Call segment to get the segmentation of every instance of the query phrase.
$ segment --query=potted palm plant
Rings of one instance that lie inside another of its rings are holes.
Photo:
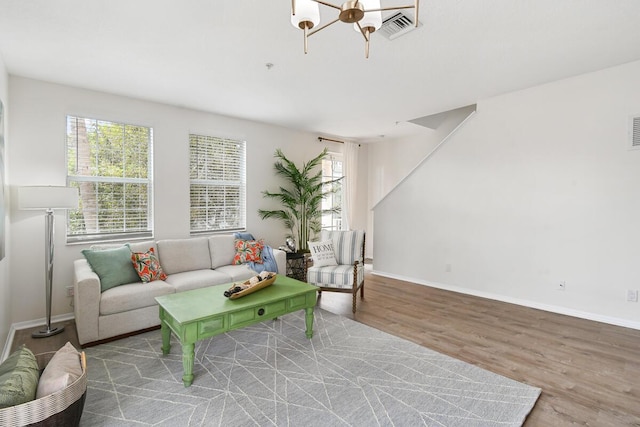
[[[328,195],[337,192],[339,188],[338,183],[342,178],[332,179],[334,180],[322,182],[322,170],[317,168],[328,154],[326,147],[318,156],[305,163],[299,168],[293,162],[286,158],[281,150],[277,149],[274,156],[277,160],[274,165],[277,174],[285,179],[286,185],[280,187],[278,192],[263,191],[264,197],[277,200],[281,204],[280,209],[272,210],[259,209],[258,213],[262,219],[272,218],[281,220],[290,231],[290,237],[296,240],[299,252],[308,252],[308,246],[307,242],[320,232],[322,214],[341,211],[339,205],[328,209],[322,209],[322,199]]]

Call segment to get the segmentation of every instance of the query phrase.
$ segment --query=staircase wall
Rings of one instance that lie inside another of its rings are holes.
[[[640,112],[640,61],[515,92],[478,102],[477,113],[433,155],[374,207],[374,271],[378,274],[415,281],[419,283],[640,329],[640,303],[627,301],[627,291],[640,289],[640,150],[629,150],[629,117]],[[566,283],[565,290],[557,290],[560,282]]]

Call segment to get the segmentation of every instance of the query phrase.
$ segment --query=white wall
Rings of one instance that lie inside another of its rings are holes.
[[[422,132],[416,136],[386,140],[367,145],[368,149],[368,164],[362,166],[368,172],[368,197],[366,255],[369,258],[373,257],[374,227],[374,213],[373,208],[386,196],[415,168],[432,152],[437,145],[441,142],[474,110],[470,106],[450,111],[436,129],[424,128]]]
[[[8,240],[9,224],[9,209],[5,211],[0,209],[0,214],[5,215],[5,224],[4,235],[0,230],[0,238],[4,240],[6,257],[0,261],[0,345],[6,341],[11,323],[11,316],[10,301],[11,289],[9,283],[9,270],[8,266],[9,260]],[[5,145],[4,149],[4,153],[0,153],[3,158],[5,168],[0,170],[4,175],[0,181],[4,186],[0,191],[4,191],[5,201],[5,206],[9,206],[9,196],[6,185],[7,181],[7,175],[6,171],[9,158],[7,155],[7,149],[9,145],[8,126],[8,106],[9,102],[8,95],[8,75],[2,58],[0,55],[0,101],[2,101],[4,108],[4,141]]]
[[[12,113],[10,120],[12,142],[9,152],[12,162],[10,181],[13,187],[38,184],[65,185],[65,115],[70,114],[150,126],[154,128],[155,239],[189,237],[188,133],[193,132],[243,139],[247,141],[247,230],[276,247],[284,243],[285,230],[278,220],[259,220],[257,208],[275,208],[272,201],[263,201],[261,193],[265,189],[276,190],[280,183],[273,173],[273,152],[280,147],[288,158],[299,163],[317,155],[324,147],[317,139],[316,135],[264,124],[139,100],[11,76],[9,86]],[[13,209],[11,224],[11,321],[18,322],[44,318],[44,214]],[[80,251],[88,246],[76,245],[67,246],[64,242],[64,214],[56,217],[56,244],[53,301],[53,316],[72,312],[64,287],[72,285],[72,261],[81,257]]]
[[[626,301],[627,289],[640,289],[640,196],[640,150],[628,150],[628,116],[640,113],[640,61],[492,98],[479,103],[476,115],[433,156],[375,208],[374,270],[386,275],[412,279],[418,282],[628,326],[640,329],[640,304]],[[566,281],[566,291],[555,289],[560,281]]]

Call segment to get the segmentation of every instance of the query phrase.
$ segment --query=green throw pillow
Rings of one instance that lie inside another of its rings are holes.
[[[39,377],[39,370],[36,358],[32,352],[23,345],[6,359],[0,366],[0,408],[4,408],[25,403],[34,400],[36,393]]]
[[[139,282],[140,280],[131,260],[131,256],[132,252],[128,246],[123,246],[119,248],[100,250],[82,250],[82,253],[85,257],[93,270],[100,277],[101,292],[114,287],[125,284]]]

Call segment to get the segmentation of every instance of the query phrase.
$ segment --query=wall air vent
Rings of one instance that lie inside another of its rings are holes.
[[[392,40],[416,29],[414,19],[412,16],[402,12],[398,12],[383,20],[382,27],[376,32],[391,40]]]
[[[640,115],[630,117],[630,127],[629,131],[630,141],[630,149],[640,149]]]

